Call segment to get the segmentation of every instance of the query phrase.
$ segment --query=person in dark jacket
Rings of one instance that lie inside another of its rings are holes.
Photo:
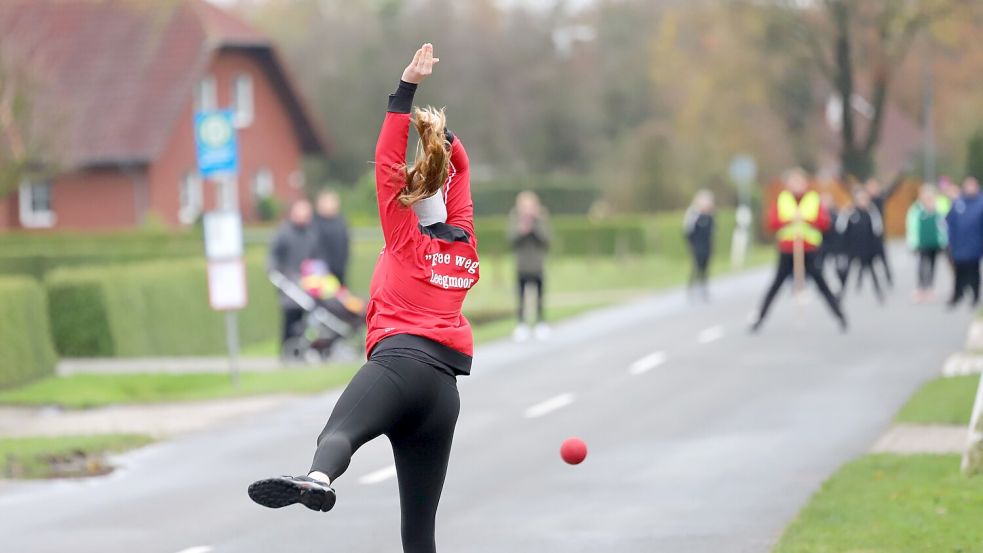
[[[688,293],[691,298],[695,298],[698,293],[704,301],[709,301],[708,278],[708,268],[713,248],[713,236],[715,228],[714,207],[714,199],[712,193],[707,190],[700,190],[695,196],[691,204],[684,215],[683,228],[693,263],[693,267],[688,286]]]
[[[880,181],[872,177],[865,182],[864,188],[870,199],[871,207],[871,212],[876,211],[882,222],[885,216],[886,202],[897,189],[902,181],[899,179],[885,190]],[[883,268],[888,286],[893,287],[893,275],[887,255],[885,241],[886,237],[886,233],[882,232],[879,237],[879,241],[877,244],[877,249],[874,256],[874,262],[879,261]]]
[[[299,282],[301,275],[301,266],[304,261],[314,256],[317,248],[317,235],[312,225],[312,208],[308,199],[299,199],[291,205],[287,219],[278,228],[269,251],[267,267],[269,271],[277,271],[293,282]],[[298,336],[301,331],[299,324],[303,317],[303,310],[292,300],[280,291],[278,295],[283,317],[283,322],[281,338],[281,345],[290,339]]]
[[[337,193],[331,190],[325,190],[318,195],[314,222],[318,241],[316,257],[326,264],[330,273],[334,275],[343,286],[347,285],[346,277],[350,248],[350,241],[347,222],[340,210],[340,201]]]
[[[849,275],[854,262],[859,265],[858,278],[858,288],[860,288],[865,271],[870,276],[878,301],[883,303],[884,297],[877,274],[873,267],[873,262],[881,248],[883,232],[883,223],[879,213],[865,189],[857,187],[854,191],[854,205],[841,213],[836,222],[837,231],[842,238],[848,260],[845,270],[841,274],[841,286],[839,297],[842,303],[848,285]]]
[[[959,302],[968,288],[971,292],[973,308],[978,304],[980,296],[980,261],[983,256],[983,198],[980,194],[979,181],[970,175],[963,183],[961,196],[954,201],[946,217],[950,252],[954,267],[954,289],[948,306],[955,307]]]
[[[530,328],[526,320],[525,307],[526,292],[531,287],[535,289],[536,297],[536,323],[534,329],[536,338],[543,339],[548,338],[549,328],[544,319],[544,263],[550,246],[551,236],[547,215],[536,194],[531,191],[523,191],[516,197],[516,204],[510,213],[509,239],[516,258],[518,297],[518,324],[512,336],[517,341],[524,341],[530,337]]]

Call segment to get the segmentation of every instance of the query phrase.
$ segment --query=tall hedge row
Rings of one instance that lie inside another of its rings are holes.
[[[52,342],[47,313],[47,302],[43,288],[33,279],[13,277],[0,278],[0,389],[26,382],[33,379],[52,374],[57,360]]]
[[[205,355],[222,353],[226,346],[223,314],[212,311],[208,303],[206,268],[204,258],[56,270],[47,279],[50,301],[50,318],[57,351],[65,357],[119,357]],[[239,314],[240,341],[249,344],[274,336],[279,322],[279,312],[272,287],[266,279],[262,259],[247,260],[249,306]]]
[[[686,254],[686,244],[682,231],[682,212],[670,212],[658,214],[621,217],[592,221],[583,217],[558,216],[551,219],[553,240],[550,251],[555,255],[590,256],[630,255],[655,255],[683,258]],[[511,251],[508,239],[508,220],[502,217],[476,219],[476,231],[479,243],[479,253],[483,255],[501,255]],[[729,252],[730,239],[734,226],[734,214],[730,211],[721,210],[716,217],[716,252],[722,256]]]

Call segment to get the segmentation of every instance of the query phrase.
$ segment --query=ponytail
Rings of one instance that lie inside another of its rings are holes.
[[[445,146],[445,137],[446,117],[443,109],[428,108],[416,108],[413,121],[420,137],[416,150],[415,159],[412,166],[405,169],[405,186],[397,198],[403,206],[409,206],[438,192],[447,180],[450,154]]]

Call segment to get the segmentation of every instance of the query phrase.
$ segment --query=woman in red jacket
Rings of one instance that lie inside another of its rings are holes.
[[[399,485],[404,553],[433,553],[436,510],[441,493],[460,405],[456,377],[470,373],[473,345],[471,327],[460,311],[466,294],[479,278],[467,155],[461,142],[446,130],[443,110],[417,108],[412,121],[410,114],[415,90],[438,62],[429,43],[419,49],[404,73],[395,94],[390,95],[388,111],[379,137],[375,157],[378,204],[385,244],[372,278],[368,314],[367,361],[342,394],[318,439],[311,471],[305,476],[284,476],[257,481],[249,487],[249,496],[257,503],[274,509],[299,502],[312,510],[329,511],[337,498],[330,484],[345,472],[355,451],[366,442],[384,434],[392,443]],[[408,167],[404,159],[411,121],[420,136],[414,163]]]

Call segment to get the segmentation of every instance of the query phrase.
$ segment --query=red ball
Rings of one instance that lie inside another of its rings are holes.
[[[587,447],[584,441],[578,438],[573,437],[565,440],[561,446],[560,451],[562,459],[567,463],[573,465],[577,465],[584,461],[587,455]]]

